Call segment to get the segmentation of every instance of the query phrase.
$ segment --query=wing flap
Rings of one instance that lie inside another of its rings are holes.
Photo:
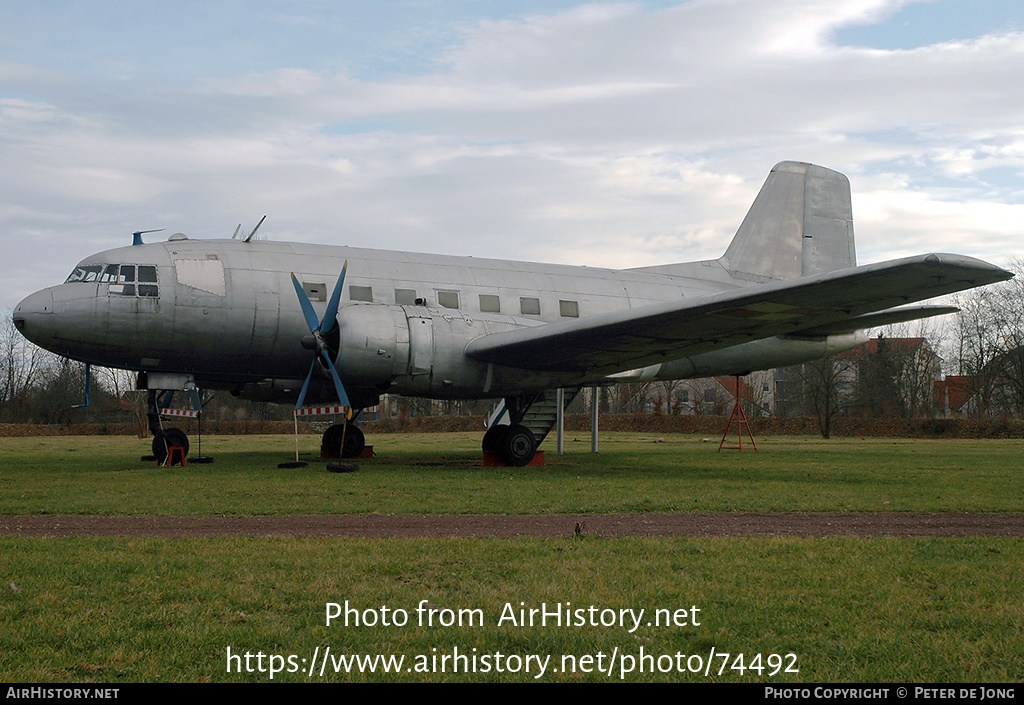
[[[847,329],[857,318],[934,297],[1008,279],[1013,274],[983,261],[959,255],[930,254],[771,283],[745,287],[705,296],[648,305],[590,317],[492,334],[471,341],[464,352],[470,357],[487,363],[536,370],[612,373],[642,367],[768,337],[817,330]]]

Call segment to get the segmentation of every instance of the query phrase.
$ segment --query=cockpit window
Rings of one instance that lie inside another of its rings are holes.
[[[103,269],[103,265],[80,265],[76,267],[66,281],[66,283],[81,282],[93,282],[98,280]]]
[[[98,282],[108,284],[107,291],[109,295],[126,296],[159,297],[157,267],[153,265],[117,264],[91,264],[77,266],[65,283],[88,282]]]
[[[140,265],[138,268],[138,283],[137,289],[139,297],[155,297],[159,296],[157,281],[157,267],[148,265]]]

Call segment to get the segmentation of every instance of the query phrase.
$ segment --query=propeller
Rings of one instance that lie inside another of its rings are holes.
[[[316,350],[317,355],[323,358],[331,375],[341,405],[351,407],[349,399],[331,358],[326,338],[338,324],[336,318],[348,264],[346,260],[327,307],[322,320],[319,321],[307,294],[293,272],[291,276],[306,322],[312,335],[312,341],[303,340],[303,345]],[[301,390],[295,408],[300,408],[304,402],[317,360],[314,359]]]

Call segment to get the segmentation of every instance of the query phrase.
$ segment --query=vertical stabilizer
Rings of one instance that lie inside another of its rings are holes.
[[[719,261],[735,278],[753,281],[782,280],[852,267],[856,264],[849,180],[841,173],[811,164],[795,162],[782,162],[774,167],[742,223],[724,256]]]

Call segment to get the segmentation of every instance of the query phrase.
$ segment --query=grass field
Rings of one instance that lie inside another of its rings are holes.
[[[93,538],[53,539],[0,537],[0,680],[7,682],[246,681],[274,681],[454,681],[1016,682],[1024,669],[1024,542],[1018,539],[692,538],[666,539],[306,539],[233,537],[213,539]],[[149,444],[123,437],[1,439],[0,514],[271,514],[356,512],[419,513],[562,513],[662,511],[1020,511],[1024,506],[1019,464],[1024,442],[761,438],[758,453],[715,452],[717,444],[690,437],[619,434],[601,438],[601,454],[590,455],[588,438],[567,442],[567,455],[548,454],[546,468],[480,468],[477,435],[392,435],[371,438],[379,455],[351,474],[327,474],[319,461],[304,469],[278,470],[276,464],[294,458],[294,441],[287,437],[204,437],[202,453],[216,456],[214,464],[162,470],[139,460]],[[318,670],[326,648],[332,657],[354,654],[404,657],[399,672],[334,672],[340,660]],[[580,623],[525,626],[500,617],[542,607],[581,610]],[[327,604],[347,602],[375,626],[325,622]],[[312,461],[318,440],[304,436],[299,450]],[[425,599],[438,611],[416,611]],[[636,629],[630,619],[645,609]]]
[[[759,440],[759,452],[717,451],[717,443],[686,436],[655,436],[623,433],[602,437],[599,454],[589,453],[589,437],[566,441],[567,453],[558,457],[549,448],[544,468],[481,468],[478,434],[383,434],[371,439],[378,457],[360,462],[359,473],[328,474],[318,457],[318,438],[300,437],[300,457],[310,461],[308,468],[278,469],[277,463],[294,459],[294,440],[286,436],[223,436],[204,439],[203,454],[215,457],[214,464],[162,469],[139,461],[150,442],[128,437],[2,438],[3,468],[0,472],[0,514],[136,514],[453,513],[557,513],[735,511],[1018,511],[1024,508],[1024,485],[1019,476],[1024,440],[1000,440],[818,439],[784,436]]]

